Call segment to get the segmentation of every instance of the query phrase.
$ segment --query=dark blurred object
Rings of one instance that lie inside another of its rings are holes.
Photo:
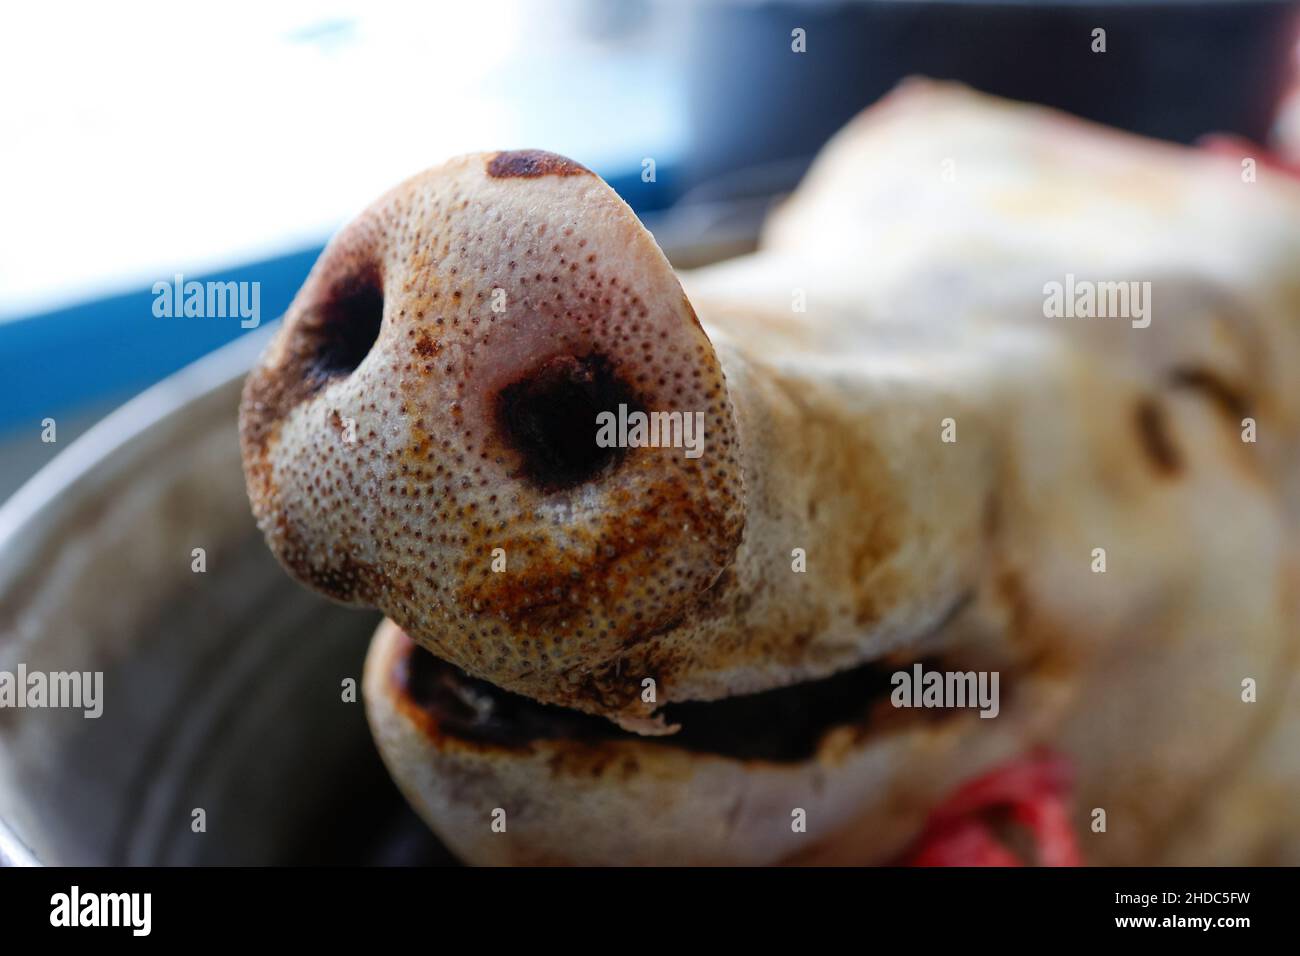
[[[852,116],[911,74],[958,80],[996,95],[1046,104],[1123,129],[1187,144],[1208,132],[1229,132],[1262,143],[1290,77],[1298,5],[1288,0],[1125,2],[982,3],[957,0],[864,0],[860,2],[739,2],[715,0],[694,5],[689,53],[691,118],[697,177],[793,157],[808,157]],[[806,53],[792,52],[792,30],[805,30]],[[1106,53],[1093,52],[1094,29],[1105,29]]]

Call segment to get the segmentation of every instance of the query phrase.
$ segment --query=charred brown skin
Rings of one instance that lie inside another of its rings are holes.
[[[495,178],[533,178],[550,175],[561,176],[594,175],[589,169],[563,156],[541,150],[529,149],[527,150],[503,151],[492,157],[487,167],[488,174]]]

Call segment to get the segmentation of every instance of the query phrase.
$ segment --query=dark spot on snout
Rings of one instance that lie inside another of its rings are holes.
[[[415,353],[423,358],[432,358],[439,352],[440,348],[439,344],[429,335],[427,331],[422,331],[414,347]]]
[[[599,413],[610,412],[617,416],[621,404],[630,412],[642,409],[630,388],[617,374],[606,357],[594,353],[583,357],[561,356],[550,359],[502,389],[496,397],[496,420],[503,439],[521,455],[523,476],[547,492],[572,487],[591,479],[620,459],[625,450],[618,447],[601,447],[597,442]]]
[[[1158,472],[1166,476],[1176,475],[1182,468],[1182,457],[1169,432],[1168,423],[1164,408],[1153,398],[1144,398],[1137,403],[1135,410],[1135,420],[1139,442]]]
[[[585,175],[594,175],[587,168],[565,157],[542,150],[530,150],[503,151],[494,155],[488,163],[487,172],[492,178],[535,178],[550,175],[564,176]]]

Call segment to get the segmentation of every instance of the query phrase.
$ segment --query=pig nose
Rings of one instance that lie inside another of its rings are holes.
[[[593,173],[552,154],[525,152],[464,157],[409,180],[345,227],[322,256],[246,386],[241,409],[241,436],[250,501],[272,549],[294,576],[338,601],[379,607],[422,645],[472,674],[539,699],[604,711],[643,710],[639,678],[595,688],[587,679],[593,664],[607,663],[683,618],[733,559],[745,520],[733,408],[720,364],[669,263],[627,206]],[[605,412],[700,415],[707,440],[696,458],[680,447],[598,439],[598,416]]]

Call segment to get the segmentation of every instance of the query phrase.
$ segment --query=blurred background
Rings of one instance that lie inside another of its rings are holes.
[[[9,10],[0,40],[0,383],[0,500],[64,445],[123,399],[249,330],[236,318],[154,318],[151,286],[175,277],[261,282],[261,322],[282,313],[331,232],[386,188],[454,152],[538,146],[574,157],[607,178],[642,216],[681,266],[744,250],[769,204],[794,184],[821,143],[848,118],[912,73],[959,79],[991,92],[1052,104],[1114,125],[1188,143],[1214,131],[1265,142],[1295,71],[1296,5],[1278,0],[1121,3],[820,2],[745,0],[501,0],[388,4],[351,0],[279,3],[23,4]],[[38,440],[46,417],[58,422],[57,443]],[[1094,30],[1105,29],[1105,54],[1094,51]]]

